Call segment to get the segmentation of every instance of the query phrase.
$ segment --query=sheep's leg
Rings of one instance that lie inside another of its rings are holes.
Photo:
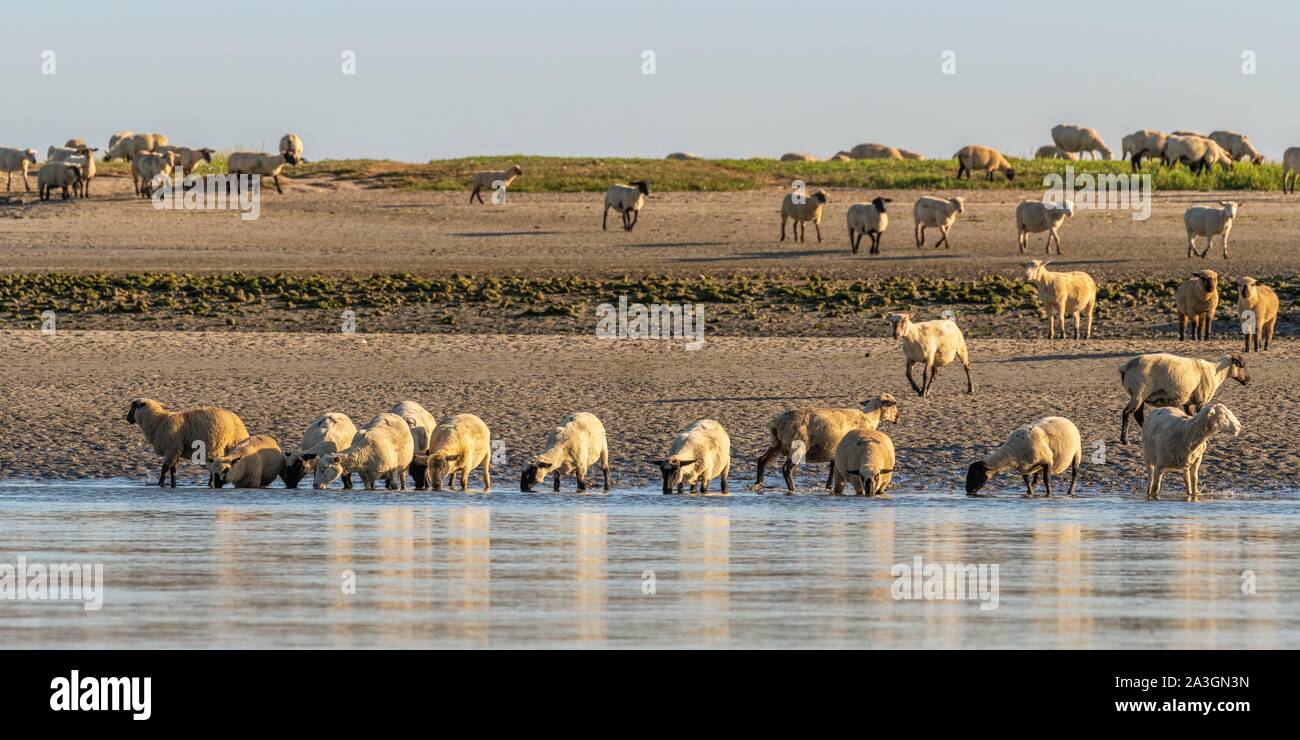
[[[1076,341],[1080,339],[1080,315],[1077,311],[1073,313],[1074,323],[1074,338]]]
[[[684,490],[684,484],[680,482],[679,481],[677,488],[677,494],[679,495],[683,494]],[[692,486],[693,488],[693,483]]]
[[[1095,307],[1095,302],[1088,305],[1087,313],[1086,332],[1085,338],[1090,340],[1093,322],[1093,318]]]
[[[1226,230],[1221,237],[1222,243],[1222,255],[1225,260],[1229,258],[1228,251],[1228,242],[1229,234]]]
[[[1055,323],[1057,316],[1055,312],[1049,314],[1049,340],[1054,339],[1055,337]],[[1064,334],[1064,325],[1062,321],[1062,338]]]
[[[556,493],[561,491],[562,476],[559,469],[556,469],[553,474],[553,489]]]
[[[1179,314],[1179,337],[1180,341],[1185,341],[1185,337],[1188,321],[1186,316]]]
[[[282,190],[278,175],[274,175],[273,180],[276,187],[277,193],[283,194],[283,190]]]
[[[469,469],[467,466],[460,471],[461,481],[461,491],[467,491],[468,487]]]
[[[485,454],[482,465],[482,475],[484,483],[484,492],[489,492],[491,489],[491,481],[489,468],[491,456]]]
[[[848,234],[850,242],[851,252],[856,255],[858,251],[858,244],[855,240],[855,234],[854,230],[851,226],[848,230]]]
[[[605,205],[602,221],[602,230],[607,230],[607,224],[609,205]]]
[[[795,489],[793,474],[794,465],[788,458],[782,465],[782,474],[787,486],[788,491],[792,493]]]
[[[971,367],[968,356],[967,354],[963,354],[960,359],[962,360],[963,367],[968,383],[967,394],[973,394],[973,381],[971,371]]]
[[[756,464],[757,470],[757,479],[751,490],[761,491],[763,487],[763,483],[766,467],[770,461],[780,453],[781,445],[779,440],[774,439],[772,445],[761,455]]]
[[[1042,475],[1046,493],[1045,492],[1045,497],[1051,498],[1052,494],[1050,478],[1050,469],[1048,465],[1044,464],[1042,467]]]
[[[1258,325],[1255,326],[1255,331],[1250,334],[1250,338],[1253,345],[1253,350],[1257,353],[1260,349],[1260,333]]]
[[[169,470],[173,467],[175,458],[171,456],[164,458],[162,465],[159,480],[157,485],[163,488]]]
[[[630,214],[629,219],[629,223],[627,229],[628,231],[632,231],[639,219],[639,210],[633,210]]]
[[[1018,244],[1020,253],[1023,254],[1025,253],[1027,246],[1027,232],[1021,231],[1018,234]]]
[[[1068,492],[1070,497],[1073,498],[1076,496],[1075,492],[1078,480],[1081,458],[1081,454],[1076,454],[1071,466],[1071,480]]]
[[[950,249],[951,246],[948,238],[949,232],[949,227],[945,226],[940,228],[942,237],[937,243],[936,241],[935,249],[939,249],[939,244],[942,243],[946,249]]]
[[[720,484],[721,492],[725,495],[729,493],[728,485],[729,469],[729,465],[723,469],[720,479]]]
[[[586,481],[585,470],[579,468],[576,472],[577,489],[579,492],[583,492],[587,490]]]
[[[476,196],[480,196],[480,192],[481,188],[475,187],[472,191],[469,197],[469,204],[473,204],[476,198]]]
[[[1196,500],[1196,495],[1191,466],[1190,465],[1183,470],[1183,475],[1186,493],[1186,501],[1190,502]]]
[[[814,225],[818,243],[822,243],[822,235],[821,235],[819,222],[814,221]],[[1226,251],[1225,254],[1226,257]]]
[[[1023,497],[1030,498],[1034,497],[1034,487],[1036,483],[1036,478],[1032,479],[1028,473],[1023,473],[1022,477],[1026,486],[1027,492]]]
[[[1196,253],[1195,240],[1195,235],[1190,232],[1188,234],[1188,246],[1187,257],[1190,258]]]
[[[1202,458],[1198,458],[1190,468],[1191,483],[1193,493],[1192,500],[1199,501],[1199,471],[1201,464]]]
[[[922,224],[918,223],[914,226],[914,236],[918,250],[923,246],[924,238],[924,230],[925,228]]]
[[[1136,406],[1135,401],[1131,399],[1129,403],[1123,408],[1122,417],[1120,444],[1127,444],[1127,432],[1129,420],[1129,416],[1134,413]]]
[[[1134,416],[1140,429],[1144,425],[1145,413],[1144,415],[1145,401],[1138,404],[1134,411]]]
[[[780,241],[785,241],[786,237],[787,217],[783,215],[781,221],[781,232]]]
[[[1264,349],[1267,350],[1270,348],[1276,325],[1276,318],[1273,318],[1268,324],[1267,330],[1264,336]]]
[[[922,388],[917,385],[912,376],[912,368],[915,363],[914,361],[909,359],[906,362],[905,374],[909,383],[913,389],[918,395],[922,393]]]
[[[1159,500],[1160,478],[1162,473],[1155,465],[1147,465],[1148,475],[1148,481],[1147,498],[1150,500]]]
[[[845,478],[840,475],[834,475],[834,483],[831,489],[831,495],[838,496],[843,494],[845,486]]]
[[[939,371],[939,365],[931,363],[928,367],[928,378],[925,383],[922,396],[927,396]]]
[[[834,480],[836,476],[835,469],[835,464],[833,460],[829,463],[828,470],[828,476],[825,488],[831,488]]]

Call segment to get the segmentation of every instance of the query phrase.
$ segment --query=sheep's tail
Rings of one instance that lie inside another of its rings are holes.
[[[789,458],[790,462],[796,466],[802,465],[805,461],[807,452],[807,445],[802,439],[797,439],[792,442]]]

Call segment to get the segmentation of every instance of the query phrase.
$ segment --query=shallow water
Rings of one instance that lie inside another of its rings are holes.
[[[894,492],[891,500],[828,497],[809,490],[799,495],[664,496],[655,491],[617,491],[612,494],[359,492],[165,490],[130,482],[48,483],[0,482],[0,561],[104,563],[104,604],[89,612],[78,602],[0,600],[0,638],[7,647],[518,647],[670,646],[1300,648],[1300,501],[1293,497],[1215,500],[1194,504],[1092,495],[1075,500],[973,499],[951,494]],[[997,607],[981,610],[979,600],[895,600],[891,567],[924,563],[998,565]],[[355,593],[344,593],[348,572],[355,574]]]

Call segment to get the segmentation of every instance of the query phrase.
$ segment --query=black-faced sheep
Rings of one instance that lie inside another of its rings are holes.
[[[490,490],[491,437],[489,428],[480,418],[472,414],[457,414],[439,422],[433,431],[429,454],[419,461],[426,469],[425,479],[427,487],[435,491],[442,491],[444,479],[451,486],[455,476],[459,473],[461,491],[467,490],[469,471],[481,466],[485,493]]]
[[[586,475],[589,468],[596,465],[601,467],[605,492],[610,489],[610,474],[608,446],[604,426],[595,415],[585,412],[577,412],[566,417],[548,434],[545,450],[532,457],[521,476],[521,491],[528,492],[543,481],[548,474],[554,476],[554,491],[560,491],[562,475],[575,475],[578,492],[587,490]]]
[[[829,195],[823,190],[818,190],[810,195],[794,192],[784,195],[781,207],[781,241],[786,240],[786,227],[788,221],[793,221],[794,241],[805,241],[806,231],[806,222],[810,221],[814,223],[817,241],[821,243],[820,224],[825,206],[829,201]]]
[[[889,436],[877,430],[854,429],[848,432],[837,446],[834,464],[834,479],[832,495],[841,495],[847,482],[853,486],[857,496],[877,496],[883,494],[892,479],[895,463],[895,448]]]
[[[1175,304],[1178,317],[1180,341],[1185,340],[1187,327],[1190,321],[1194,340],[1204,340],[1209,338],[1219,300],[1218,272],[1206,269],[1195,273],[1178,286],[1175,292]]]
[[[604,208],[602,222],[602,230],[607,230],[608,211],[612,208],[621,214],[624,231],[631,231],[639,219],[639,212],[643,208],[645,200],[651,193],[648,181],[641,180],[628,185],[611,185],[607,190],[604,197]]]
[[[995,172],[1001,172],[1010,180],[1014,180],[1015,170],[1002,154],[993,148],[977,145],[969,145],[959,150],[954,156],[959,162],[959,167],[956,177],[960,180],[964,175],[968,180],[975,171],[982,171],[986,173],[985,180],[992,181]]]
[[[665,495],[673,493],[673,488],[679,495],[687,485],[690,493],[694,493],[698,482],[700,494],[707,493],[708,482],[719,477],[722,494],[727,494],[730,463],[730,439],[723,426],[714,420],[704,419],[694,423],[675,437],[669,449],[667,458],[651,461],[661,471],[663,483],[662,491]]]
[[[988,456],[971,464],[968,469],[966,484],[966,495],[975,496],[994,474],[1013,469],[1022,476],[1027,489],[1026,497],[1033,497],[1038,478],[1042,477],[1048,498],[1052,495],[1050,481],[1052,475],[1060,474],[1067,468],[1071,469],[1070,497],[1075,496],[1081,461],[1081,438],[1077,427],[1066,417],[1048,416],[1015,430],[1004,444]]]
[[[295,489],[308,472],[312,472],[320,458],[327,454],[345,450],[350,446],[357,431],[356,427],[349,417],[341,413],[330,412],[318,417],[305,431],[298,451],[286,454],[282,475],[286,488]],[[342,476],[343,485],[346,490],[352,488],[352,473],[345,472]],[[310,454],[310,459],[304,459],[304,454]]]
[[[851,205],[846,215],[851,250],[854,255],[859,252],[861,238],[865,235],[871,238],[870,254],[874,255],[879,254],[881,238],[888,226],[889,220],[885,205],[893,200],[876,196],[871,202]]]
[[[485,189],[494,192],[499,188],[503,193],[516,178],[522,174],[522,168],[516,164],[503,171],[493,171],[474,173],[472,180],[472,191],[470,197],[471,205],[476,198],[480,204],[486,203],[480,193]]]

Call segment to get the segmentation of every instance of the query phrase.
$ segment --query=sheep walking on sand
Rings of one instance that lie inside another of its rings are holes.
[[[825,206],[829,201],[829,197],[825,190],[818,190],[810,195],[797,191],[786,194],[781,204],[781,232],[780,241],[785,241],[787,221],[793,221],[793,237],[795,241],[805,241],[806,233],[806,222],[813,221],[818,242],[821,242],[820,224]]]
[[[545,450],[534,456],[523,471],[521,478],[521,492],[529,492],[549,474],[554,475],[554,491],[560,491],[562,475],[574,475],[579,492],[587,490],[586,474],[590,466],[600,465],[603,476],[603,487],[605,491],[610,490],[610,474],[608,446],[604,426],[595,415],[585,412],[577,412],[566,417],[548,435]]]
[[[1119,367],[1121,382],[1130,397],[1122,413],[1120,444],[1127,444],[1128,416],[1133,415],[1140,427],[1144,424],[1143,408],[1147,404],[1180,408],[1190,415],[1212,401],[1221,384],[1231,377],[1243,386],[1250,384],[1250,377],[1242,355],[1225,355],[1214,362],[1162,353],[1134,356]]]
[[[1062,254],[1059,230],[1066,218],[1072,217],[1076,207],[1072,201],[1066,200],[1060,205],[1049,205],[1040,200],[1030,199],[1019,204],[1015,213],[1019,250],[1022,255],[1026,252],[1028,245],[1028,237],[1030,233],[1048,232],[1045,248],[1045,254],[1050,254],[1052,240],[1056,242],[1057,255]]]
[[[291,151],[274,155],[263,153],[235,152],[228,157],[227,166],[228,173],[235,176],[246,175],[272,178],[278,193],[283,194],[279,177],[285,165],[296,165],[299,161]]]
[[[925,228],[939,228],[942,237],[935,244],[936,249],[942,245],[950,249],[949,232],[958,215],[964,212],[964,199],[960,197],[946,199],[929,196],[921,196],[914,205],[914,217],[915,223],[914,234],[918,250],[924,245]]]
[[[1065,319],[1068,314],[1074,317],[1074,339],[1080,339],[1080,318],[1083,313],[1087,316],[1085,338],[1090,339],[1094,312],[1096,306],[1097,284],[1089,274],[1080,271],[1054,272],[1046,268],[1051,261],[1032,260],[1026,266],[1025,279],[1033,283],[1037,289],[1038,298],[1048,312],[1049,326],[1049,339],[1055,338],[1055,324],[1059,321],[1061,329],[1061,338],[1065,339]]]
[[[231,411],[215,407],[200,407],[181,412],[168,411],[156,400],[144,398],[133,400],[126,418],[128,423],[139,425],[142,433],[155,451],[164,457],[158,484],[161,488],[169,472],[171,477],[170,486],[176,488],[176,467],[183,456],[188,456],[206,467],[208,461],[226,454],[234,445],[250,437],[241,419]],[[217,487],[217,478],[209,471],[209,487]]]
[[[604,197],[604,208],[602,220],[602,230],[607,230],[608,212],[613,207],[621,216],[624,231],[632,231],[639,219],[639,213],[651,193],[648,181],[641,180],[627,185],[611,185],[607,190]]]
[[[967,496],[976,496],[992,476],[1007,470],[1014,470],[1022,476],[1027,489],[1026,497],[1033,497],[1038,480],[1042,478],[1047,498],[1052,496],[1051,476],[1064,472],[1067,467],[1071,469],[1071,481],[1068,493],[1074,498],[1081,464],[1081,436],[1075,424],[1065,417],[1047,416],[1015,430],[1004,444],[988,456],[971,464],[968,469],[966,489]]]
[[[967,393],[973,393],[973,383],[968,351],[962,332],[955,322],[947,318],[923,322],[912,322],[912,312],[890,314],[888,319],[893,329],[893,338],[900,342],[906,361],[905,374],[911,387],[922,397],[927,396],[940,369],[957,359],[961,360],[967,379]],[[912,367],[916,364],[923,364],[922,385],[918,386],[912,376]]]
[[[1012,166],[1000,152],[989,147],[974,145],[969,145],[959,150],[954,156],[960,163],[956,177],[961,180],[964,175],[969,180],[973,172],[982,171],[986,173],[985,180],[992,181],[995,172],[1002,172],[1009,181],[1014,179],[1015,172]]]
[[[1238,279],[1238,291],[1239,297],[1237,305],[1238,312],[1249,331],[1245,331],[1245,351],[1250,352],[1253,344],[1254,351],[1260,351],[1261,335],[1263,339],[1263,347],[1266,351],[1271,346],[1279,310],[1279,299],[1276,293],[1271,287],[1261,284],[1254,277],[1244,276]]]
[[[1235,201],[1220,201],[1221,208],[1205,206],[1192,206],[1187,209],[1184,217],[1188,243],[1188,258],[1195,254],[1204,259],[1212,247],[1213,237],[1217,235],[1221,237],[1222,252],[1224,259],[1228,259],[1228,240],[1239,206]],[[1205,237],[1207,241],[1204,251],[1197,252],[1195,242],[1196,237]]]
[[[500,192],[504,203],[504,193],[515,179],[522,174],[522,168],[517,165],[513,165],[504,171],[494,171],[474,173],[472,181],[472,191],[470,197],[471,205],[476,198],[481,205],[485,203],[481,193],[484,189],[491,190],[494,194],[494,203],[497,202],[495,194]]]
[[[1205,340],[1209,338],[1219,300],[1218,275],[1215,271],[1206,269],[1195,273],[1178,286],[1175,292],[1175,304],[1178,315],[1180,341],[1186,340],[1186,327],[1191,323],[1193,340]]]
[[[880,423],[887,421],[895,424],[899,422],[898,406],[894,397],[886,392],[861,402],[861,408],[836,408],[808,407],[786,411],[775,416],[769,423],[768,428],[771,438],[770,446],[757,460],[757,479],[751,490],[762,491],[767,464],[783,453],[787,458],[782,467],[782,475],[788,491],[792,493],[795,489],[793,474],[795,468],[805,462],[830,462],[831,466],[826,483],[828,489],[833,483],[835,453],[840,440],[851,429],[876,429]]]
[[[1183,473],[1187,501],[1200,500],[1199,471],[1210,437],[1217,433],[1227,433],[1231,438],[1240,434],[1242,427],[1235,414],[1220,402],[1204,406],[1194,417],[1174,408],[1162,408],[1154,410],[1143,428],[1143,449],[1148,475],[1147,498],[1158,501],[1163,476],[1168,470],[1179,470]]]
[[[730,437],[719,422],[709,419],[703,419],[696,422],[675,436],[666,457],[652,462],[662,473],[662,490],[663,494],[680,493],[688,486],[688,493],[695,493],[697,483],[701,494],[707,493],[709,482],[716,478],[720,479],[721,492],[727,495],[730,464]]]
[[[865,235],[871,238],[870,254],[874,255],[879,254],[881,237],[888,226],[889,220],[885,205],[893,200],[876,196],[871,202],[851,205],[846,216],[851,249],[853,254],[859,253],[861,239]]]
[[[881,496],[891,481],[895,465],[895,448],[889,436],[877,430],[855,429],[847,433],[837,446],[835,456],[832,495],[842,495],[846,484],[851,484],[858,496]]]

